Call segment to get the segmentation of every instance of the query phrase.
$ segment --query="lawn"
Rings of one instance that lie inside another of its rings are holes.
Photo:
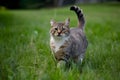
[[[83,10],[85,15],[86,23],[85,32],[89,42],[89,46],[88,46],[83,66],[82,65],[83,72],[81,73],[77,70],[75,66],[71,69],[67,71],[63,71],[56,68],[50,49],[49,44],[49,32],[50,26],[49,22],[51,18],[52,18],[58,21],[63,21],[68,17],[70,17],[71,21],[70,26],[72,27],[77,25],[77,19],[75,13],[69,10],[69,7],[55,8],[45,8],[37,10],[0,10],[0,80],[120,80],[120,8],[119,4],[96,4],[92,5],[79,5]]]

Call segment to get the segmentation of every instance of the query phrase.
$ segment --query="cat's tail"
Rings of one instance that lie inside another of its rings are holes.
[[[70,9],[70,10],[75,11],[76,15],[77,13],[78,21],[78,27],[82,29],[84,28],[85,21],[84,16],[81,9],[79,7],[75,6],[71,6]]]

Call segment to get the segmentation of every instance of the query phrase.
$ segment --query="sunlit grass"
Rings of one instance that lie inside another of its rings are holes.
[[[120,29],[119,31],[120,25],[120,11],[119,6],[111,5],[113,6],[107,5],[82,5],[81,7],[83,10],[85,15],[86,21],[86,25],[85,32],[89,42],[89,45],[86,54],[83,67],[82,66],[83,71],[82,73],[78,73],[80,72],[74,67],[71,69],[67,71],[61,71],[57,69],[56,69],[54,61],[52,57],[51,52],[49,46],[49,32],[50,26],[49,22],[51,18],[53,18],[58,21],[63,21],[68,17],[70,17],[71,21],[71,22],[70,26],[73,27],[77,25],[77,19],[75,13],[69,11],[69,7],[59,8],[50,9],[34,10],[6,10],[0,11],[0,79],[3,80],[80,80],[119,80],[120,78]]]

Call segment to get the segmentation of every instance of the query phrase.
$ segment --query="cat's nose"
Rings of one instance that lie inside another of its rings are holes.
[[[58,33],[61,33],[60,29],[59,31],[58,29]]]
[[[57,36],[60,36],[61,32],[60,34],[59,32]]]
[[[57,30],[58,35],[56,36],[61,36],[62,31],[58,29],[58,32]]]

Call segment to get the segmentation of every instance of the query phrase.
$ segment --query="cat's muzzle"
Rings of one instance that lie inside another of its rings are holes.
[[[57,36],[60,37],[61,35],[62,34],[58,33]]]

